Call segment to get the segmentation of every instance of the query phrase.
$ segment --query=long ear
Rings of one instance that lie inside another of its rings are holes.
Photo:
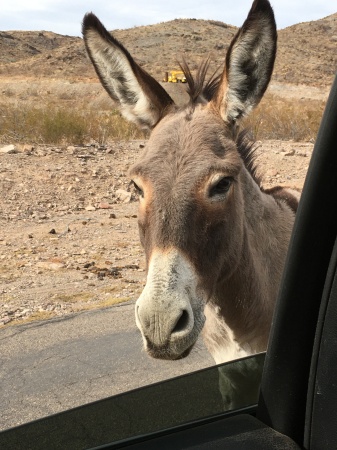
[[[273,11],[268,0],[255,0],[245,22],[232,41],[228,50],[225,68],[215,96],[211,103],[216,107],[225,121],[233,122],[247,114],[259,103],[269,83],[272,73],[276,54],[277,34]]]
[[[153,128],[156,124],[165,114],[169,106],[173,104],[173,100],[171,98],[155,79],[154,79],[137,64],[125,48],[108,32],[96,16],[91,13],[89,13],[84,16],[82,31],[87,51],[103,86],[109,94],[115,101],[119,102],[123,116],[130,121],[137,123],[142,128]]]

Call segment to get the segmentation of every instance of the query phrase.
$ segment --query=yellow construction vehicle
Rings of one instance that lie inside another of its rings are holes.
[[[185,75],[183,71],[171,70],[173,71],[169,71],[165,72],[163,82],[180,83],[186,83],[186,79]]]

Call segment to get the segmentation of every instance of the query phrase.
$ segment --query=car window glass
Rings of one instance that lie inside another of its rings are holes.
[[[141,388],[80,407],[21,426],[0,433],[0,448],[30,449],[69,449],[73,450],[93,447],[139,435],[155,432],[220,414],[229,410],[251,406],[257,403],[258,389],[265,354],[259,354],[254,356],[209,368]]]

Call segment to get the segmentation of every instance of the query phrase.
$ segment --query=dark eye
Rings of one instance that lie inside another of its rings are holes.
[[[132,182],[132,183],[137,193],[140,197],[144,197],[144,194],[142,189],[133,181]]]
[[[233,178],[229,177],[223,177],[214,185],[210,188],[209,193],[209,197],[223,196],[224,195],[228,192],[233,182]]]

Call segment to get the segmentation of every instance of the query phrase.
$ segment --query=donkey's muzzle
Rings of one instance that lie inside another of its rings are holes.
[[[194,319],[193,312],[190,306],[186,309],[174,308],[165,308],[161,311],[157,311],[153,312],[148,309],[148,302],[141,303],[136,305],[136,322],[143,336],[146,348],[151,355],[158,358],[167,359],[177,359],[190,345],[190,335],[194,327]]]
[[[152,254],[150,261],[146,285],[136,304],[136,323],[142,334],[145,347],[151,356],[164,359],[177,359],[187,355],[197,339],[204,322],[202,299],[196,295],[197,277],[193,267],[183,254],[178,250],[173,248],[168,250],[162,250],[156,249]]]

